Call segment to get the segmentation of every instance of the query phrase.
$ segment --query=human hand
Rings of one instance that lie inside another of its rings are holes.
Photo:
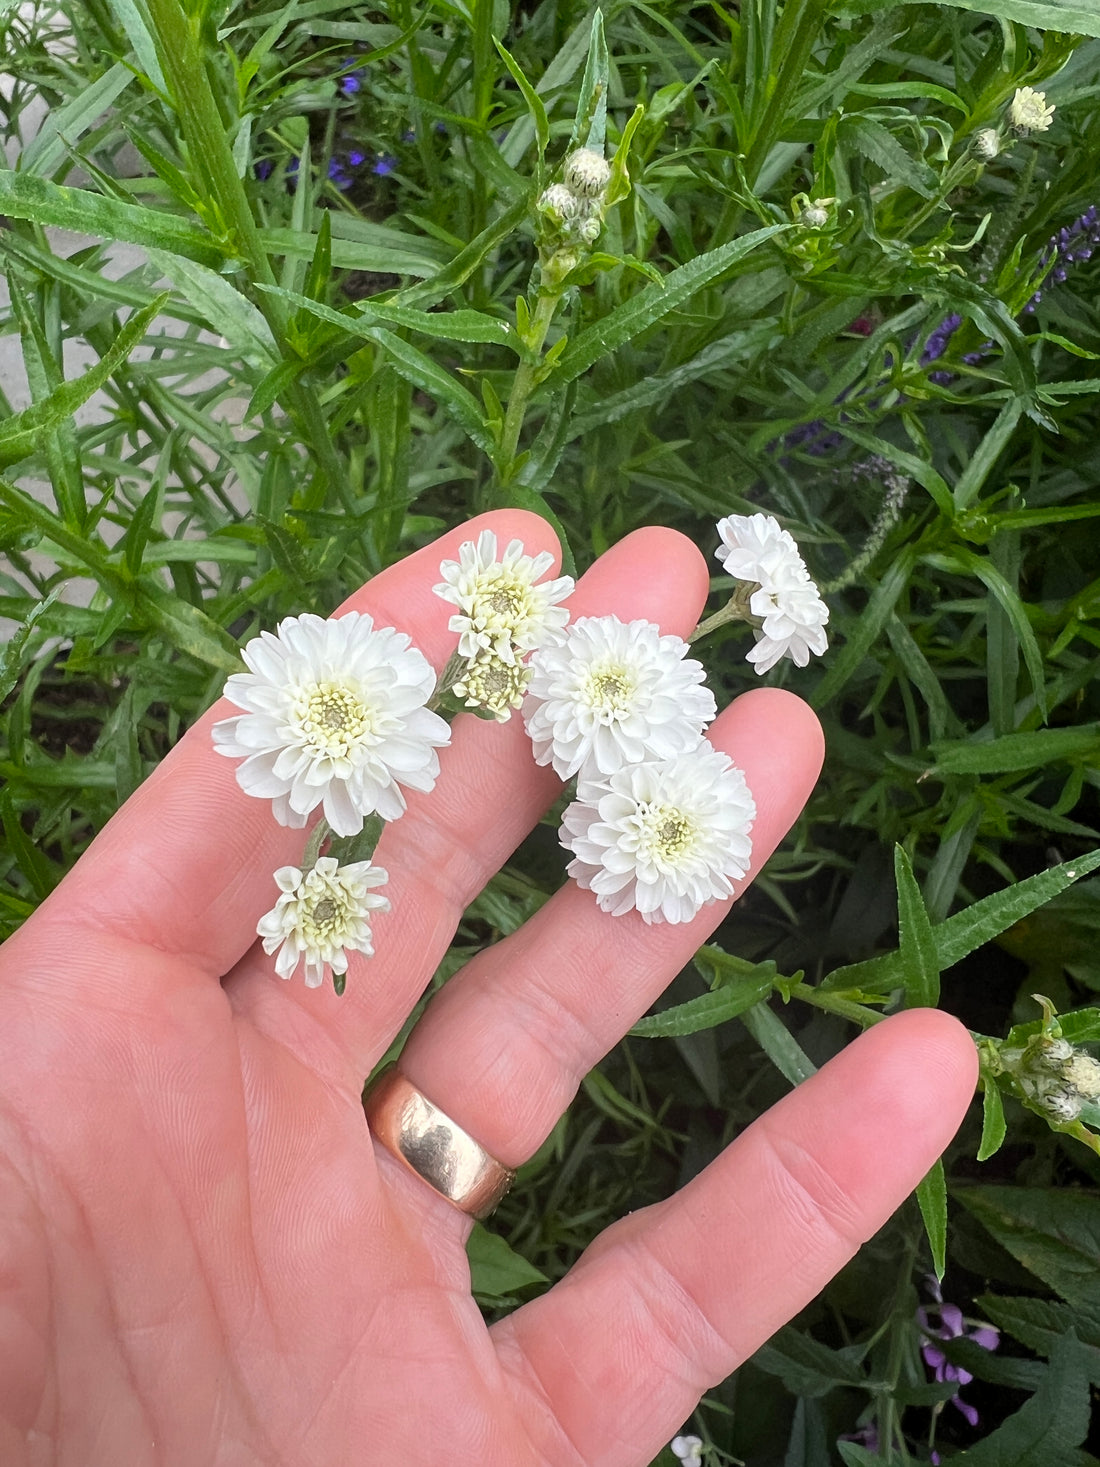
[[[277,826],[266,803],[246,797],[209,740],[224,703],[201,720],[113,820],[70,876],[0,954],[0,1461],[7,1467],[328,1467],[353,1462],[463,1467],[645,1467],[699,1399],[809,1300],[904,1199],[951,1137],[974,1087],[974,1046],[956,1021],[936,1011],[908,1012],[878,1025],[756,1123],[677,1196],[609,1227],[561,1284],[488,1329],[471,1297],[464,1245],[470,1221],[370,1140],[360,1101],[363,1079],[390,1045],[447,948],[462,911],[557,794],[555,775],[534,765],[522,724],[457,719],[436,788],[385,829],[378,853],[394,910],[376,920],[377,957],[353,960],[344,997],[277,979],[254,936],[257,917],[272,904],[271,871],[299,857],[306,835]],[[406,1076],[506,1165],[525,1161],[549,1133],[584,1075],[650,1005],[726,912],[713,904],[687,925],[646,927],[636,912],[614,919],[571,882],[516,933],[479,955],[434,998],[401,1058]],[[757,870],[796,816],[817,775],[822,746],[815,718],[796,697],[763,688],[739,698],[708,731],[746,773],[757,804],[753,868]],[[705,601],[708,572],[696,548],[674,532],[649,529],[614,546],[578,585],[571,611],[647,618],[685,636]],[[440,667],[451,648],[447,608],[432,592],[440,560],[485,526],[535,552],[554,544],[538,518],[504,510],[464,527],[380,575],[346,604],[403,630]]]

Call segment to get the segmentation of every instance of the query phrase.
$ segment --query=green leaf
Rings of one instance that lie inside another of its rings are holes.
[[[568,150],[584,147],[603,154],[605,145],[607,102],[610,68],[609,56],[604,30],[602,10],[597,7],[592,17],[586,63],[580,87],[575,119]]]
[[[156,249],[147,249],[150,263],[173,284],[184,300],[199,313],[207,325],[225,339],[234,350],[246,357],[256,357],[264,367],[276,360],[276,348],[267,322],[257,307],[218,272],[179,255]]]
[[[837,695],[856,671],[894,612],[895,605],[908,584],[917,553],[914,546],[906,546],[882,576],[868,604],[855,623],[849,639],[832,659],[829,670],[814,691],[810,701],[813,707],[822,708]]]
[[[139,589],[135,598],[135,609],[145,622],[160,631],[173,646],[210,666],[226,672],[239,672],[242,665],[238,649],[228,634],[199,608],[182,600],[166,588],[149,584]]]
[[[982,945],[996,937],[1079,879],[1100,867],[1100,849],[1074,860],[1048,869],[979,901],[932,927],[939,969],[943,972]],[[905,981],[899,952],[894,952],[834,970],[820,985],[828,991],[860,987],[866,992],[888,993]]]
[[[972,454],[966,467],[956,483],[953,496],[956,510],[963,511],[981,491],[998,458],[1010,440],[1026,405],[1022,400],[1012,397],[1002,408],[997,418]]]
[[[979,1162],[987,1160],[998,1151],[1003,1143],[1007,1129],[1001,1095],[995,1081],[991,1077],[983,1076],[983,1127],[976,1158]]]
[[[942,1280],[945,1272],[945,1260],[947,1225],[947,1196],[945,1175],[942,1160],[938,1159],[916,1189],[916,1195],[922,1216],[932,1255],[934,1269],[937,1279]]]
[[[535,130],[538,152],[540,160],[544,157],[550,138],[549,122],[545,106],[535,90],[515,60],[497,38],[493,36],[493,43],[521,92],[531,117]]]
[[[981,1441],[968,1448],[962,1457],[967,1467],[1084,1467],[1079,1448],[1088,1435],[1091,1417],[1088,1369],[1090,1357],[1072,1334],[1057,1341],[1051,1353],[1050,1362],[1035,1393],[1024,1405]]]
[[[769,226],[738,238],[703,254],[672,271],[661,284],[650,284],[582,332],[566,350],[550,380],[558,387],[580,375],[602,358],[613,352],[718,279],[766,240],[792,227],[782,224]]]
[[[72,145],[110,109],[134,80],[133,69],[121,62],[117,62],[88,85],[80,87],[62,106],[50,109],[43,119],[35,136],[23,149],[19,157],[19,170],[25,174],[49,175],[71,155]]]
[[[1008,1186],[979,1186],[958,1189],[957,1199],[1016,1260],[1069,1303],[1100,1311],[1100,1196],[1083,1190]]]
[[[1100,38],[1100,4],[1095,0],[944,0],[944,4],[1038,29]],[[890,9],[906,4],[909,0],[846,0],[840,8],[848,13],[863,14]]]
[[[898,900],[899,940],[899,953],[905,977],[905,1007],[936,1007],[939,1001],[940,987],[940,969],[930,920],[908,856],[902,847],[896,843],[894,850],[894,866]]]
[[[988,1320],[1040,1354],[1049,1355],[1060,1337],[1075,1331],[1084,1346],[1091,1361],[1089,1372],[1094,1383],[1100,1384],[1100,1313],[1052,1300],[1033,1297],[1005,1297],[986,1293],[974,1302]]]
[[[837,130],[838,140],[856,149],[881,169],[890,183],[903,183],[924,198],[931,197],[932,174],[927,166],[919,163],[907,152],[887,128],[872,118],[859,114],[852,114],[842,118]]]
[[[789,1325],[783,1327],[760,1349],[752,1356],[753,1364],[768,1373],[779,1377],[794,1395],[813,1398],[825,1395],[839,1385],[858,1389],[866,1385],[866,1379],[860,1364],[868,1348],[865,1344],[836,1350],[820,1343],[802,1330]]]
[[[488,1230],[479,1223],[475,1223],[467,1243],[467,1256],[470,1264],[472,1293],[479,1298],[498,1300],[508,1297],[535,1284],[544,1284],[549,1282],[544,1274],[511,1248],[504,1238]]]
[[[0,704],[4,701],[15,685],[22,670],[22,656],[34,628],[59,598],[63,587],[60,583],[43,599],[36,603],[0,651]]]
[[[0,465],[6,466],[20,461],[36,449],[40,435],[68,420],[77,409],[101,388],[145,336],[147,327],[168,300],[168,293],[158,296],[146,307],[132,315],[101,359],[79,378],[63,383],[46,397],[0,422]]]
[[[773,987],[774,965],[768,965],[766,970],[755,970],[756,976],[723,987],[639,1020],[630,1031],[631,1036],[650,1038],[687,1035],[717,1026],[742,1014],[768,996]]]
[[[55,871],[51,862],[24,830],[19,815],[15,809],[9,789],[0,792],[0,818],[6,838],[8,848],[14,857],[19,868],[39,900],[45,899],[57,884],[61,873]]]
[[[227,255],[211,234],[199,226],[166,213],[106,197],[87,190],[57,185],[34,175],[0,170],[0,213],[108,240],[117,240],[176,253],[218,269],[226,262]]]
[[[764,1001],[741,1014],[741,1021],[772,1062],[791,1084],[797,1086],[816,1072],[816,1067],[804,1052],[782,1021]]]
[[[932,744],[934,762],[929,775],[987,775],[1046,769],[1056,761],[1082,759],[1092,762],[1100,751],[1100,723],[1093,722],[1071,727],[1008,734],[982,742],[970,740],[945,741]]]

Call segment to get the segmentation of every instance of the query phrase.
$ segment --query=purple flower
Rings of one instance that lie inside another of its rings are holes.
[[[928,337],[920,359],[921,365],[925,365],[940,358],[944,353],[952,337],[962,323],[962,317],[957,313],[952,313],[945,318]],[[933,374],[933,381],[940,374]]]
[[[379,153],[370,171],[378,176],[385,176],[393,172],[398,167],[398,160],[395,156]]]
[[[1092,205],[1070,225],[1062,228],[1051,237],[1040,259],[1041,267],[1050,267],[1045,281],[1035,293],[1025,307],[1026,312],[1033,313],[1048,286],[1066,283],[1070,266],[1087,261],[1100,246],[1100,213],[1096,205]]]
[[[345,61],[345,65],[350,65],[354,67],[339,79],[338,91],[345,97],[351,97],[359,93],[362,87],[364,76],[364,69],[354,65],[354,58],[349,58]]]
[[[972,1373],[950,1362],[943,1351],[935,1345],[934,1340],[968,1339],[991,1352],[999,1347],[999,1331],[991,1325],[967,1323],[957,1305],[943,1302],[938,1282],[930,1275],[925,1284],[934,1301],[931,1306],[918,1308],[915,1314],[925,1340],[920,1349],[926,1365],[933,1371],[936,1382],[966,1385],[973,1379]],[[978,1425],[979,1413],[957,1393],[951,1397],[951,1402],[961,1413],[972,1427]],[[933,1326],[930,1319],[934,1314],[938,1319],[938,1325]]]

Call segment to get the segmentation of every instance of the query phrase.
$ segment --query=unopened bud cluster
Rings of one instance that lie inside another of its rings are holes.
[[[550,185],[538,198],[537,207],[542,222],[543,248],[551,254],[564,249],[588,249],[594,244],[602,228],[607,188],[611,174],[610,166],[600,153],[587,147],[573,151],[565,161],[562,182]]]
[[[1086,1105],[1100,1098],[1100,1061],[1060,1036],[1044,1033],[1034,1037],[1021,1051],[1001,1050],[1001,1061],[1012,1074],[1024,1096],[1056,1122],[1066,1124],[1076,1121]]]

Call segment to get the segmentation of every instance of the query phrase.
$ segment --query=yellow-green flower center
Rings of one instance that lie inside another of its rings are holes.
[[[656,859],[672,863],[678,862],[694,845],[698,832],[697,823],[674,806],[652,805],[644,810],[643,819],[650,853]]]
[[[307,695],[302,712],[302,729],[314,751],[334,754],[345,754],[371,732],[373,723],[369,709],[347,688],[330,683],[321,683],[314,686]]]
[[[591,707],[608,714],[620,714],[626,711],[635,689],[634,681],[623,668],[606,667],[593,669],[588,678],[585,693]]]

